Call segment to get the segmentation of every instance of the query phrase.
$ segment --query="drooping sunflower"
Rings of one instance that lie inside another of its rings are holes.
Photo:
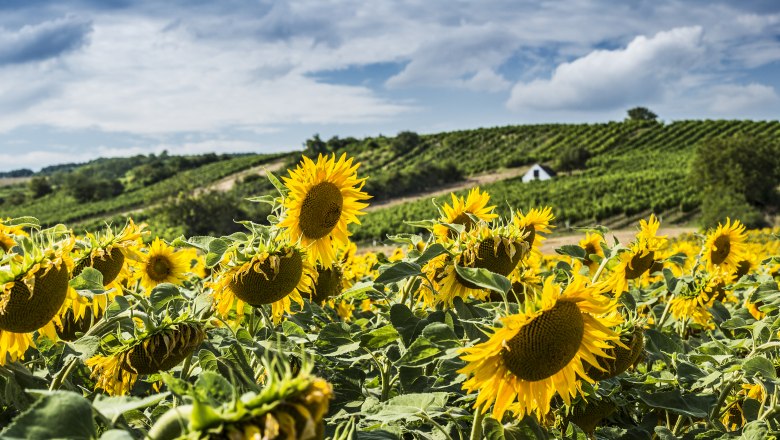
[[[92,369],[92,377],[97,379],[97,386],[110,395],[127,395],[140,375],[151,374],[170,369],[179,364],[197,348],[205,338],[205,333],[200,323],[185,317],[181,317],[164,323],[153,329],[145,329],[130,339],[120,342],[117,346],[107,349],[105,354],[97,354],[86,361],[87,366]]]
[[[745,259],[746,246],[745,243],[746,239],[745,226],[741,224],[739,220],[734,220],[733,224],[729,218],[724,225],[720,224],[712,233],[708,235],[704,247],[704,253],[703,258],[707,263],[708,270],[712,270],[717,266],[722,267],[731,272],[736,270],[741,260]]]
[[[352,223],[360,224],[358,216],[366,213],[361,210],[369,205],[359,202],[371,198],[362,189],[365,183],[365,178],[357,178],[357,170],[360,164],[353,165],[353,158],[347,159],[344,153],[337,161],[335,154],[330,157],[319,156],[316,163],[304,155],[303,162],[294,170],[289,171],[289,177],[282,177],[289,192],[283,203],[285,209],[278,227],[284,230],[283,236],[291,243],[301,243],[312,262],[319,262],[325,267],[330,267],[336,259],[336,249],[346,246],[349,242],[349,233],[347,226]]]
[[[584,362],[601,371],[597,357],[608,357],[606,350],[620,344],[618,334],[610,328],[622,323],[622,317],[616,312],[617,302],[597,293],[583,277],[575,276],[564,290],[551,277],[546,280],[541,296],[535,299],[529,298],[522,304],[520,313],[501,318],[502,327],[494,330],[488,341],[463,349],[461,357],[468,364],[460,372],[470,377],[462,386],[469,392],[478,391],[475,407],[486,413],[491,406],[493,417],[500,421],[508,409],[518,418],[534,412],[540,419],[549,412],[551,398],[558,393],[567,405],[571,405],[571,399],[582,392],[581,381],[595,382],[586,373]]]
[[[321,304],[330,298],[339,295],[344,289],[344,280],[343,271],[340,264],[335,264],[329,268],[325,268],[321,266],[317,266],[314,274],[312,286],[310,291],[311,297],[311,301]]]
[[[545,239],[540,233],[550,233],[552,227],[551,223],[555,218],[550,207],[545,207],[540,209],[538,208],[531,209],[527,214],[523,214],[522,211],[518,211],[514,217],[513,222],[517,228],[527,235],[525,239],[533,250],[537,250]]]
[[[222,266],[215,282],[208,284],[213,288],[217,311],[223,316],[227,317],[234,306],[238,317],[242,316],[245,303],[255,307],[271,304],[274,323],[280,322],[285,312],[291,313],[291,300],[303,306],[301,293],[310,291],[313,277],[316,277],[314,268],[303,250],[294,246],[272,243],[259,249],[254,248],[248,253],[235,252]]]
[[[678,320],[690,319],[696,324],[709,329],[715,328],[709,308],[717,301],[726,302],[728,293],[723,286],[731,279],[730,275],[717,269],[712,273],[698,273],[691,282],[686,284],[679,294],[671,300],[670,309],[672,316]]]
[[[463,250],[455,257],[445,262],[441,279],[440,288],[435,302],[445,304],[451,307],[456,296],[466,300],[470,295],[481,300],[488,298],[489,292],[484,289],[461,277],[454,266],[485,269],[504,276],[509,276],[528,253],[529,245],[525,239],[526,235],[511,223],[507,225],[490,227],[483,224],[463,235]],[[438,278],[434,273],[433,278]]]
[[[159,238],[156,238],[148,248],[148,252],[140,253],[138,259],[133,262],[134,270],[134,277],[139,280],[142,287],[146,290],[147,294],[155,287],[159,284],[164,283],[180,284],[185,279],[191,268],[191,252],[184,250],[177,250]]]
[[[73,277],[78,275],[88,266],[102,273],[106,293],[93,293],[89,298],[77,295],[73,295],[75,299],[69,303],[69,308],[60,314],[61,324],[57,329],[60,337],[65,340],[74,340],[77,334],[85,332],[90,326],[93,321],[100,319],[109,301],[121,291],[123,283],[131,277],[130,261],[138,260],[141,256],[139,249],[142,245],[142,236],[147,232],[143,230],[146,225],[137,225],[129,218],[128,223],[117,233],[110,227],[97,233],[88,233],[85,238],[77,243],[77,247],[75,251]]]
[[[4,260],[5,265],[0,266],[0,365],[22,359],[27,349],[35,345],[32,334],[37,331],[41,335],[53,340],[57,339],[56,326],[59,312],[64,308],[70,292],[68,284],[73,266],[70,252],[74,244],[74,238],[68,234],[67,238],[57,239],[54,235],[34,238],[42,239],[39,243],[29,240],[26,248],[30,251],[22,255],[10,256]]]
[[[640,228],[635,241],[631,243],[628,249],[620,253],[617,260],[611,268],[612,271],[608,278],[599,284],[601,291],[609,291],[617,295],[627,292],[629,281],[637,279],[653,268],[656,261],[656,254],[666,243],[666,237],[656,235],[660,224],[653,214],[648,221],[640,220]]]
[[[498,217],[494,212],[496,206],[488,206],[490,199],[488,192],[481,192],[478,186],[469,191],[465,199],[457,196],[451,192],[452,205],[445,202],[442,208],[443,212],[438,224],[434,225],[433,234],[441,239],[453,238],[454,232],[443,224],[456,224],[463,225],[468,232],[476,224],[470,216],[474,216],[480,221],[488,222]]]

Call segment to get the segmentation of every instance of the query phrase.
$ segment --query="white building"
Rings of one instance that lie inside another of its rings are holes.
[[[557,174],[551,169],[541,164],[537,163],[530,168],[521,179],[525,183],[535,180],[549,180]]]

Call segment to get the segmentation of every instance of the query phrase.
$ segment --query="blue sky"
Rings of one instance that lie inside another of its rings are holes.
[[[627,108],[647,105],[664,119],[725,118],[777,119],[780,112],[780,2],[679,0],[635,1],[432,1],[259,1],[3,0],[0,4],[0,170],[86,160],[96,157],[168,151],[173,154],[216,152],[267,152],[297,149],[312,134],[360,137],[409,130],[425,133],[484,126],[545,122],[590,122],[622,119]]]

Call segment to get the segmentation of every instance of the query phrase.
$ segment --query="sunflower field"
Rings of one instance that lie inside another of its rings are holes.
[[[245,231],[222,237],[180,237],[167,243],[129,218],[124,224],[81,233],[60,224],[44,229],[33,216],[0,219],[0,439],[341,439],[650,439],[765,439],[780,435],[780,241],[779,230],[748,230],[735,218],[700,234],[671,238],[659,235],[660,222],[654,216],[641,220],[631,243],[608,240],[606,227],[584,229],[578,245],[565,245],[552,255],[542,254],[540,245],[554,228],[555,212],[546,206],[519,207],[500,217],[488,193],[476,188],[441,205],[437,219],[407,219],[407,224],[426,233],[390,235],[397,248],[387,254],[359,251],[349,235],[370,202],[357,162],[336,155],[304,160],[281,179],[267,173],[278,194],[258,196],[251,201],[269,206],[269,218],[242,221]]]

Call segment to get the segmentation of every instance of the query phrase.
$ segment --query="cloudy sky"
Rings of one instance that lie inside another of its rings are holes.
[[[348,136],[391,134],[407,129],[425,133],[464,128],[522,123],[620,120],[630,106],[647,105],[666,121],[690,118],[734,118],[777,119],[780,112],[780,2],[679,0],[629,1],[454,1],[370,1],[114,0],[3,0],[0,4],[0,170],[87,160],[96,157],[158,152],[165,149],[174,154],[209,152],[278,151],[296,149],[312,134]]]

